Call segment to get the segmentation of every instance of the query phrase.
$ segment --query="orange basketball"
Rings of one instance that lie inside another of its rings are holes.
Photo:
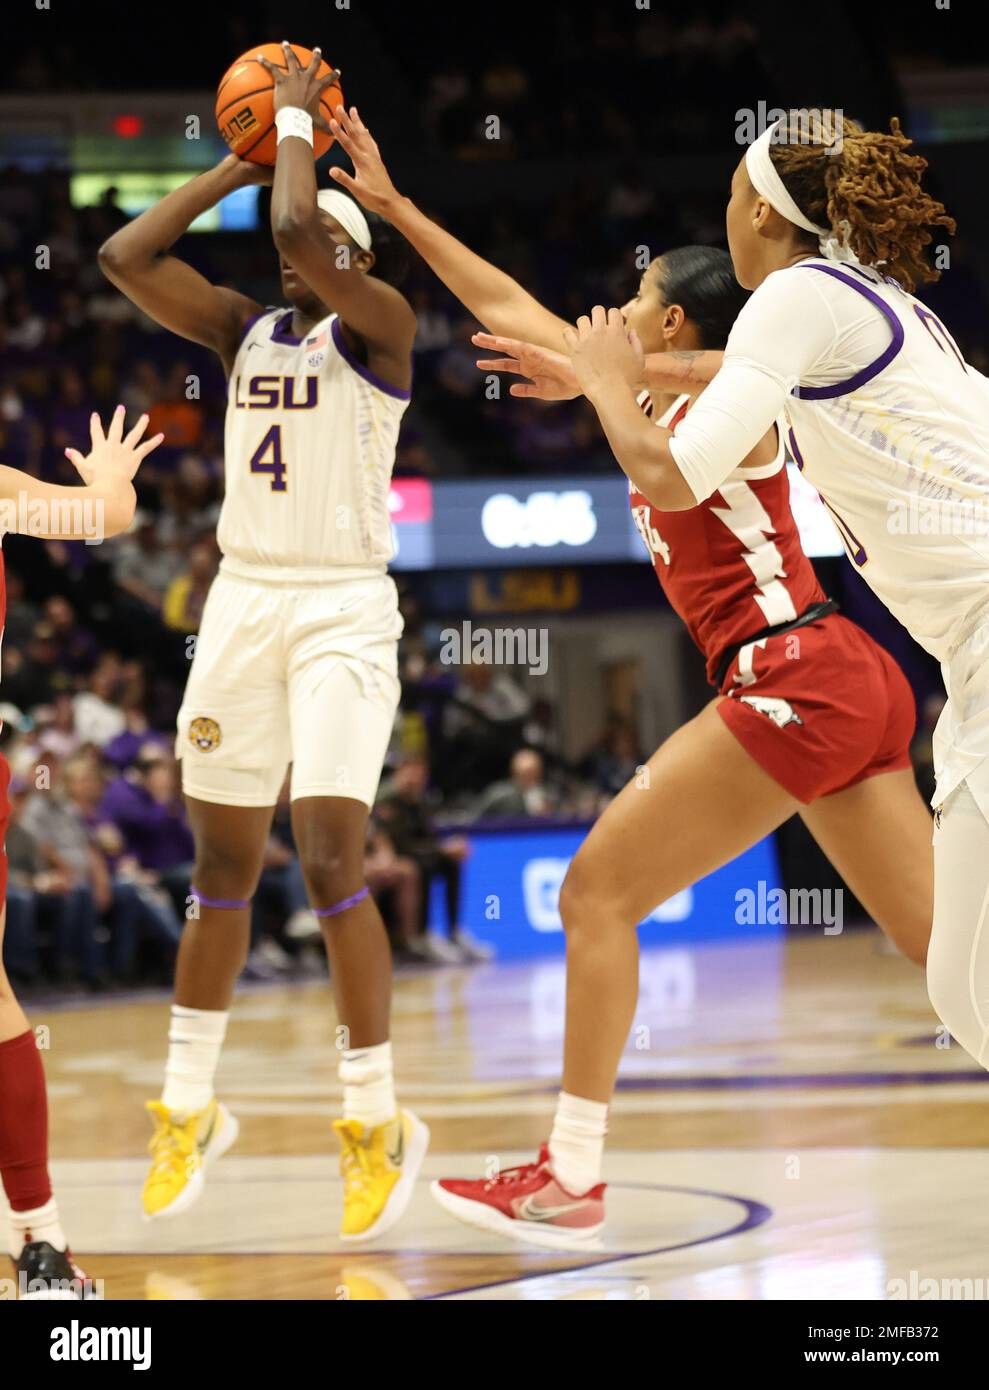
[[[274,119],[273,97],[274,85],[271,75],[256,59],[260,53],[276,67],[285,68],[284,52],[280,43],[268,43],[249,50],[240,56],[228,69],[218,85],[215,111],[219,130],[232,152],[242,158],[261,165],[273,166],[276,158],[277,134]],[[324,89],[320,102],[321,115],[328,121],[344,100],[339,85]],[[324,154],[334,142],[333,136],[314,127],[314,145],[315,159]],[[302,67],[307,67],[313,58],[312,51],[297,45],[291,46]],[[323,59],[318,70],[321,78],[333,70]]]

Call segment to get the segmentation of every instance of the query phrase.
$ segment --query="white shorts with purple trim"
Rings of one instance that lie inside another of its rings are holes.
[[[398,705],[397,642],[403,628],[395,586],[388,575],[301,585],[249,579],[220,571],[208,595],[178,722],[176,754],[182,761],[183,792],[197,799],[226,805],[271,806],[276,802],[291,763],[291,800],[312,796],[342,796],[373,804]]]

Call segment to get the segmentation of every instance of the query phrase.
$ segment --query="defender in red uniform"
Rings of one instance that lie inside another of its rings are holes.
[[[803,549],[791,507],[783,433],[777,428],[777,454],[768,464],[741,468],[699,507],[666,513],[654,507],[628,482],[632,513],[665,594],[706,659],[708,680],[722,696],[716,711],[750,756],[797,800],[805,805],[875,774],[910,767],[909,747],[915,727],[914,699],[904,676],[888,653],[856,625],[841,617],[825,594]],[[691,397],[684,393],[656,421],[674,432],[689,408]],[[654,418],[654,401],[643,391],[638,400],[647,417]],[[707,261],[727,254],[707,248],[695,248]],[[663,259],[676,270],[677,251]]]
[[[604,1186],[599,1182],[608,1106],[639,994],[637,924],[659,904],[729,861],[797,812],[875,921],[918,963],[924,962],[933,916],[931,823],[908,766],[907,747],[916,719],[912,695],[899,670],[877,644],[833,611],[802,552],[790,510],[779,428],[774,426],[711,499],[692,511],[665,514],[632,496],[661,581],[707,658],[717,697],[662,745],[599,818],[571,864],[559,901],[567,940],[567,1002],[563,1085],[550,1138],[535,1162],[486,1180],[435,1182],[432,1193],[445,1209],[470,1224],[540,1245],[580,1249],[597,1240],[604,1221]],[[482,336],[479,343],[505,355],[480,367],[529,375],[512,393],[560,400],[580,394],[570,360],[558,352],[570,328],[513,281],[434,224],[395,190],[375,144],[356,112],[339,112],[330,127],[354,161],[355,175],[334,168],[332,176],[401,231],[466,307],[499,338]],[[647,357],[643,377],[658,416],[688,408],[677,392],[699,395],[706,383],[689,358],[723,346],[744,298],[726,252],[690,246],[654,259],[624,313],[646,354],[680,354],[667,371]]]
[[[10,809],[7,794],[10,772],[5,758],[0,754],[0,1176],[10,1209],[11,1252],[17,1273],[19,1298],[29,1301],[58,1301],[94,1297],[93,1285],[75,1265],[62,1230],[48,1172],[47,1107],[45,1077],[35,1037],[17,1001],[2,962],[8,863],[4,847]],[[83,539],[93,542],[126,530],[134,515],[136,495],[131,481],[141,460],[162,441],[162,434],[140,443],[149,419],[145,414],[125,438],[123,406],[117,409],[106,437],[96,414],[91,417],[91,452],[85,457],[72,448],[65,451],[84,481],[82,488],[48,484],[18,470],[0,465],[0,535],[19,532],[45,539]],[[2,556],[0,552],[0,641],[6,617],[6,595]]]

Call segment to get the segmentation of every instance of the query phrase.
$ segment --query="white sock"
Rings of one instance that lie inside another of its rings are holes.
[[[387,1123],[395,1117],[397,1109],[394,1087],[391,1044],[387,1042],[371,1047],[347,1050],[342,1053],[338,1074],[344,1088],[343,1115],[345,1120],[359,1120],[368,1128]]]
[[[11,1253],[15,1260],[19,1258],[25,1244],[29,1242],[48,1241],[58,1252],[67,1249],[67,1241],[61,1226],[55,1199],[51,1199],[40,1208],[24,1211],[10,1211]]]
[[[229,1015],[228,1011],[207,1011],[172,1005],[169,1035],[169,1047],[162,1102],[173,1111],[192,1113],[205,1109],[214,1095],[214,1078],[227,1027]]]
[[[581,1195],[600,1182],[603,1151],[607,1128],[608,1106],[561,1091],[549,1144],[551,1170],[559,1183],[570,1193]]]

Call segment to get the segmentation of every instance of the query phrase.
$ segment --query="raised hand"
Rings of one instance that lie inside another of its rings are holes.
[[[76,449],[66,448],[65,453],[87,486],[102,484],[112,485],[116,481],[130,483],[144,458],[161,444],[164,438],[162,433],[141,442],[150,418],[144,413],[126,436],[122,435],[125,413],[123,405],[118,405],[112,417],[108,432],[104,433],[99,415],[94,411],[90,418],[91,450],[85,457]]]
[[[384,216],[399,196],[380,154],[379,148],[361,119],[355,105],[348,113],[341,105],[329,123],[329,129],[352,160],[354,167],[353,176],[336,166],[330,169],[330,176],[349,191],[362,205]]]
[[[237,188],[255,185],[272,185],[274,176],[274,167],[256,164],[231,153],[221,160],[218,168]]]
[[[304,69],[288,41],[283,41],[282,46],[286,64],[284,69],[272,63],[264,55],[258,54],[257,61],[271,74],[274,84],[274,112],[290,107],[296,107],[305,110],[312,118],[315,125],[328,133],[330,127],[320,110],[320,99],[326,88],[339,84],[340,70],[334,70],[322,78],[317,75],[322,62],[321,48],[315,48],[309,65]]]
[[[599,305],[593,308],[591,316],[581,316],[578,320],[576,331],[568,328],[563,334],[564,342],[577,378],[585,394],[589,395],[602,387],[623,381],[630,389],[643,381],[644,356],[641,344],[635,332],[627,330],[621,311],[615,307],[607,311]]]
[[[573,399],[581,394],[580,384],[569,357],[563,353],[521,340],[478,332],[473,335],[471,341],[475,346],[502,354],[498,358],[478,360],[476,364],[480,370],[505,372],[527,377],[528,381],[513,383],[510,387],[510,394],[517,397],[526,397],[550,401],[559,401]]]

